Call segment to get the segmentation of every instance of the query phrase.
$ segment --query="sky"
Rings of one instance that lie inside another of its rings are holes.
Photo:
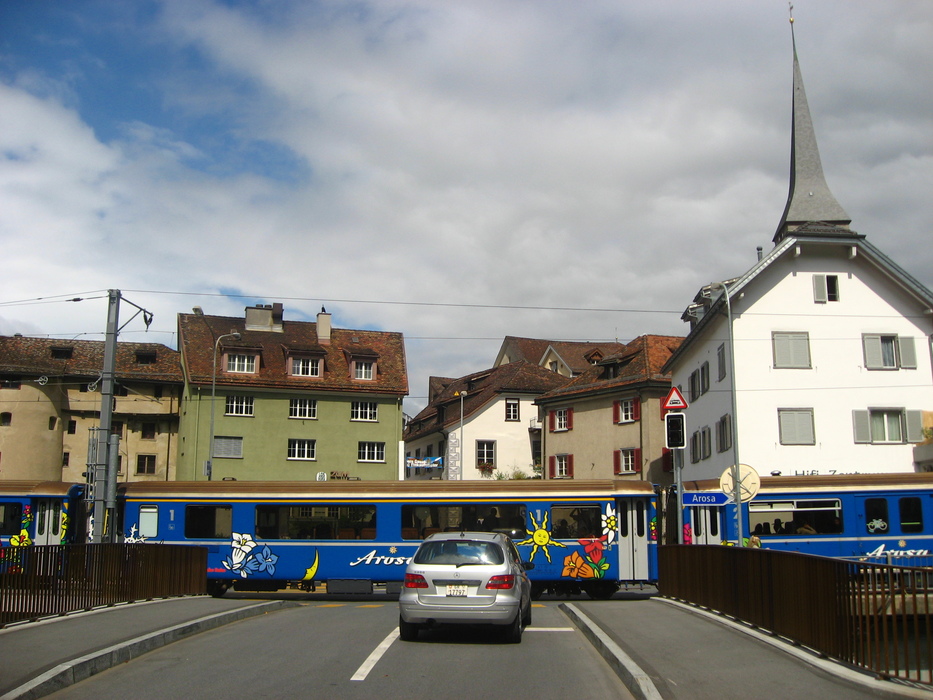
[[[338,328],[398,331],[405,335],[410,389],[405,411],[412,415],[425,405],[429,376],[455,377],[491,367],[505,335],[566,340],[630,340],[645,333],[687,335],[680,315],[705,283],[739,276],[755,263],[759,245],[768,252],[787,199],[793,45],[785,0],[629,1],[503,0],[76,0],[72,2],[1,1],[0,18],[0,333],[102,340],[107,316],[106,289],[122,291],[120,340],[177,345],[176,316],[200,305],[206,314],[241,316],[245,306],[281,301],[287,320],[312,320],[324,305]],[[798,0],[793,9],[796,44],[827,182],[857,230],[928,288],[933,288],[933,3],[923,0]],[[155,315],[148,330],[131,304]]]

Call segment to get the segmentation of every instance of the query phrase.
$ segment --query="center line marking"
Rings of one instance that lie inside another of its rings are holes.
[[[376,648],[369,656],[350,679],[352,681],[360,681],[365,680],[368,674],[390,646],[399,635],[398,629],[394,628],[387,636]]]

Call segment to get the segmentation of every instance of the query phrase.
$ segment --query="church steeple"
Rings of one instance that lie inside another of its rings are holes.
[[[793,53],[793,90],[792,131],[789,193],[783,216],[773,239],[775,244],[807,223],[818,222],[847,230],[851,220],[829,189],[824,176],[798,59],[793,31],[794,16],[790,16]]]

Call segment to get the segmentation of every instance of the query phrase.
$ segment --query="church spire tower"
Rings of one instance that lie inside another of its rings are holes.
[[[793,50],[793,92],[790,182],[788,197],[784,213],[773,239],[776,244],[808,223],[820,223],[841,230],[836,233],[849,232],[850,218],[832,194],[825,180],[796,50],[793,28],[794,19],[792,13],[790,18]]]

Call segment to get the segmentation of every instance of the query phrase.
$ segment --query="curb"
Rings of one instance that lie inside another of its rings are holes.
[[[233,622],[286,608],[297,607],[298,603],[290,601],[273,601],[206,616],[132,639],[71,660],[57,666],[1,696],[0,700],[30,700],[39,698],[86,679],[91,676],[171,643]]]
[[[662,697],[651,679],[628,654],[623,651],[599,626],[594,623],[581,611],[572,604],[568,603],[561,603],[558,607],[565,613],[591,643],[619,677],[632,694],[640,700],[661,700]]]

